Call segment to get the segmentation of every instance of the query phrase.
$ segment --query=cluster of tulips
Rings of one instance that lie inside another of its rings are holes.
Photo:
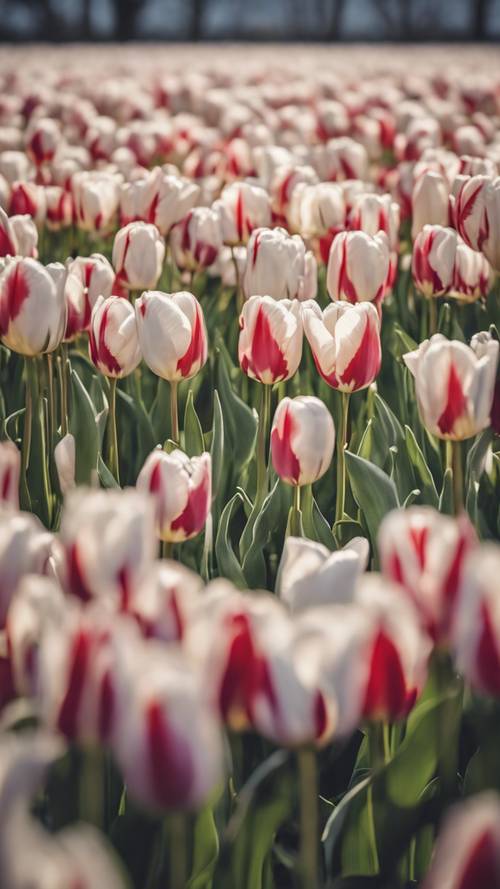
[[[493,889],[500,886],[500,384],[498,375],[500,239],[500,80],[492,74],[446,75],[443,67],[408,73],[400,63],[358,80],[344,70],[263,66],[229,55],[210,67],[191,70],[146,64],[120,74],[96,54],[94,66],[0,67],[0,884],[5,889],[400,889]]]

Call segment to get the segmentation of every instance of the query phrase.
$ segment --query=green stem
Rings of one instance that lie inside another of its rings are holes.
[[[270,416],[271,408],[271,387],[265,384],[261,384],[261,400],[259,418],[257,445],[257,479],[256,502],[261,503],[263,502],[267,493],[267,461],[266,456],[269,433]]]
[[[292,512],[290,526],[290,533],[292,536],[299,537],[303,536],[302,533],[301,508],[301,488],[298,484],[293,487],[293,499]]]
[[[347,444],[347,436],[348,418],[350,394],[341,392],[341,425],[337,442],[337,487],[336,498],[335,525],[342,520],[345,512],[346,480],[345,451]]]
[[[371,782],[368,787],[367,794],[368,829],[373,858],[374,868],[376,872],[380,872],[380,867],[376,834],[374,809],[373,798],[373,785]]]
[[[27,474],[29,463],[31,447],[33,412],[33,394],[32,390],[33,374],[33,365],[34,359],[29,358],[25,358],[25,373],[26,377],[25,386],[25,407],[24,424],[22,446],[21,471],[21,476],[26,482],[27,488]]]
[[[173,553],[174,543],[171,541],[167,541],[163,540],[161,546],[161,557],[164,559],[173,559]]]
[[[98,747],[88,747],[81,751],[79,793],[79,814],[82,820],[100,829],[104,826],[105,801],[104,796],[104,753]]]
[[[68,357],[68,351],[67,344],[63,343],[61,346],[61,354],[57,360],[57,364],[59,375],[60,390],[61,410],[61,432],[63,437],[67,434],[68,430],[68,377],[67,373]]]
[[[429,337],[433,336],[437,331],[437,323],[438,319],[437,312],[437,302],[435,297],[431,297],[428,302],[429,302]]]
[[[109,405],[108,428],[108,462],[109,468],[118,484],[120,484],[118,445],[116,418],[116,390],[117,382],[116,378],[109,378]]]
[[[186,815],[180,812],[170,815],[170,833],[169,854],[170,874],[169,889],[185,889],[187,883],[186,852],[187,841],[186,832]]]
[[[462,450],[460,441],[451,441],[451,450],[453,481],[454,507],[455,515],[459,515],[463,510],[464,506],[463,499],[463,481],[462,458]]]
[[[170,402],[171,424],[171,438],[177,445],[180,441],[178,411],[178,382],[173,380],[170,384]]]
[[[53,356],[51,353],[47,353],[48,391],[49,419],[49,440],[51,453],[54,444],[56,424],[55,407],[55,396],[54,377]]]
[[[242,310],[244,301],[241,286],[240,278],[239,269],[233,245],[231,248],[231,257],[235,272],[236,296],[236,303],[238,314],[240,314]]]
[[[303,747],[298,752],[299,787],[300,793],[300,876],[303,889],[317,889],[318,883],[318,799],[316,754],[313,748]]]

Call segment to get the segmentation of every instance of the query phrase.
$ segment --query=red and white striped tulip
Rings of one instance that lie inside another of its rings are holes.
[[[57,121],[48,117],[46,118],[39,118],[29,124],[26,134],[26,150],[28,155],[37,166],[52,161],[61,141],[61,132],[60,127]]]
[[[246,244],[253,230],[257,228],[271,226],[271,203],[267,191],[261,186],[242,181],[237,181],[223,188],[220,199],[214,203],[213,208],[217,210],[220,216],[223,240],[225,244],[232,246]]]
[[[169,542],[182,542],[199,534],[204,528],[211,505],[211,459],[209,454],[205,452],[200,456],[190,458],[178,448],[168,454],[160,449],[155,449],[147,458],[139,474],[137,481],[137,489],[153,495],[156,512],[156,523],[157,535],[161,540]]]
[[[447,644],[454,621],[458,596],[467,558],[477,545],[477,539],[472,525],[464,514],[457,519],[443,515],[430,507],[413,506],[405,510],[395,510],[385,517],[379,529],[378,542],[382,573],[389,579],[401,585],[417,609],[423,626],[435,642]]]
[[[270,229],[262,228],[254,230],[249,240],[247,250],[247,262],[243,279],[243,289],[247,299],[255,295],[268,295],[275,299],[294,299],[303,300],[315,298],[317,290],[317,266],[313,254],[307,250],[299,235],[291,235],[283,228]]]
[[[276,584],[277,593],[294,614],[309,608],[322,607],[343,602],[348,603],[353,601],[355,588],[360,577],[367,566],[369,555],[369,544],[365,538],[354,538],[342,549],[332,552],[320,543],[305,538],[288,536],[285,541]]]
[[[290,378],[296,371],[301,361],[303,334],[300,307],[298,301],[284,300],[277,301],[268,296],[254,296],[245,302],[239,321],[240,329],[238,352],[240,365],[244,373],[262,383],[270,385]]]
[[[379,372],[381,363],[380,321],[377,310],[372,303],[364,302],[355,304],[339,301],[332,303],[322,312],[317,303],[311,301],[303,306],[303,319],[304,331],[312,351],[316,366],[323,379],[332,387],[348,393],[365,388],[371,384]]]
[[[87,257],[77,257],[68,263],[68,275],[76,275],[80,280],[91,308],[93,308],[98,297],[102,296],[106,298],[111,295],[115,278],[115,274],[113,268],[108,260],[102,254],[94,253]]]
[[[389,194],[376,194],[368,192],[356,197],[349,217],[349,228],[354,231],[360,231],[374,238],[380,232],[385,232],[388,239],[390,252],[398,252],[399,244],[400,210],[398,205]]]
[[[43,187],[33,182],[27,181],[16,181],[12,183],[10,194],[9,213],[10,216],[21,215],[29,215],[39,227],[45,220],[46,214],[46,202],[45,191]]]
[[[496,271],[500,271],[500,177],[494,178],[487,176],[473,176],[464,182],[456,199],[455,208],[455,215],[457,228],[464,241],[475,250],[481,250]]]
[[[132,291],[154,289],[161,275],[165,253],[165,244],[155,225],[139,221],[130,223],[118,231],[115,237],[113,246],[112,259],[118,285]]]
[[[71,193],[61,186],[56,185],[52,185],[45,188],[46,208],[46,224],[48,229],[52,231],[59,231],[68,227],[72,224],[73,216],[73,202]]]
[[[53,538],[43,527],[34,515],[26,513],[13,513],[12,508],[4,506],[0,508],[0,629],[4,628],[5,620],[10,603],[23,576],[27,574],[44,575],[48,570]]]
[[[332,459],[335,443],[335,428],[331,414],[321,400],[312,396],[299,396],[293,399],[286,397],[280,401],[274,416],[271,432],[271,455],[274,469],[283,481],[294,486],[300,486],[316,482],[328,469]]]
[[[425,225],[414,240],[412,260],[412,273],[415,286],[426,298],[430,298],[444,295],[450,290],[453,284],[457,245],[457,234],[453,229],[435,225]]]
[[[318,239],[318,251],[322,261],[327,264],[331,243],[335,236],[346,228],[346,205],[342,189],[339,185],[329,182],[323,182],[311,185],[301,184],[294,189],[288,215],[291,229],[297,232],[305,239]]]
[[[200,193],[200,187],[192,181],[180,176],[167,174],[161,168],[157,167],[145,178],[129,182],[122,186],[120,201],[121,216],[123,224],[138,220],[142,220],[156,225],[161,234],[166,237],[169,233],[173,225],[185,218],[197,203]]]
[[[198,606],[203,584],[199,576],[178,562],[171,560],[156,561],[142,584],[134,589],[127,607],[127,613],[131,614],[137,621],[144,637],[158,639],[166,643],[183,641],[189,621]]]
[[[127,299],[117,296],[112,296],[107,298],[99,297],[93,308],[90,321],[89,336],[89,350],[92,361],[98,370],[105,376],[117,379],[127,376],[132,373],[141,361],[141,356],[136,319],[134,308]]]
[[[487,542],[476,548],[466,560],[461,578],[461,585],[456,607],[456,616],[452,641],[456,665],[468,684],[481,693],[500,698],[500,615],[498,606],[500,589],[500,545]]]
[[[341,232],[333,241],[330,251],[327,272],[327,289],[332,300],[345,300],[351,303],[372,302],[379,306],[384,297],[390,274],[390,256],[389,241],[384,231],[372,236],[362,231]]]
[[[458,441],[473,437],[489,425],[497,370],[499,344],[487,334],[476,334],[469,346],[457,340],[450,341],[439,333],[421,343],[417,350],[404,355],[403,359],[415,379],[415,386],[420,415],[423,423],[430,432],[440,438]]]
[[[220,214],[210,207],[194,207],[183,220],[173,226],[170,232],[169,241],[174,261],[179,269],[194,271],[210,266],[214,263],[223,244],[222,235],[222,228]]]
[[[169,294],[158,291],[147,291],[136,301],[135,307],[139,340],[144,360],[153,373],[170,382],[177,382],[183,379],[190,379],[204,366],[208,354],[207,339],[202,308],[194,295],[188,292],[180,292]]]
[[[10,256],[14,257],[18,256],[36,258],[38,254],[37,248],[38,238],[38,232],[35,224],[31,216],[25,215],[20,215],[8,217],[4,210],[0,206],[0,257]]]
[[[93,232],[105,230],[109,228],[115,216],[119,201],[118,180],[114,174],[96,171],[82,171],[74,174],[71,181],[76,223],[81,230]]]
[[[19,509],[19,486],[21,463],[21,455],[19,450],[13,442],[7,440],[0,443],[0,503],[4,506],[8,505],[17,510]]]
[[[0,333],[5,344],[14,351],[26,356],[32,356],[54,351],[62,340],[66,324],[66,306],[64,296],[66,269],[61,263],[55,263],[45,266],[32,258],[22,258],[8,263],[0,277]]]
[[[484,254],[469,247],[459,237],[456,251],[453,281],[452,287],[448,295],[458,299],[462,302],[472,302],[487,297],[492,287],[494,274],[491,266]]]
[[[296,164],[291,166],[288,165],[280,166],[275,170],[269,188],[271,199],[272,209],[277,221],[282,222],[286,221],[288,217],[288,213],[294,190],[301,184],[307,184],[309,185],[317,183],[318,177],[314,169],[310,166]]]
[[[417,178],[413,188],[412,197],[412,238],[416,237],[426,225],[437,225],[445,228],[449,223],[450,207],[449,184],[442,174],[433,170],[427,170]]]

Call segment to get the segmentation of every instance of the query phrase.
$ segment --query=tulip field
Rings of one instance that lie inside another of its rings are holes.
[[[456,48],[139,47],[5,49],[0,67],[0,889],[449,889],[500,889],[500,69],[494,51]]]

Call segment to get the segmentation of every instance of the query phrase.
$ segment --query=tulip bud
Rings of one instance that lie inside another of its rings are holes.
[[[43,527],[36,517],[27,513],[13,514],[12,509],[3,507],[0,511],[0,629],[3,629],[8,608],[21,578],[26,574],[45,574],[51,551],[52,537]]]
[[[274,172],[270,185],[270,192],[273,212],[277,221],[282,222],[286,222],[290,204],[295,189],[301,184],[311,185],[317,183],[318,177],[314,169],[309,166],[290,165],[286,164],[277,168]]]
[[[496,889],[500,884],[500,801],[495,793],[485,792],[471,798],[452,808],[446,816],[438,837],[428,874],[422,883],[422,889],[484,889]]]
[[[147,458],[139,474],[137,481],[138,490],[152,494],[155,498],[157,535],[162,540],[172,542],[181,542],[199,534],[204,527],[211,506],[211,459],[209,453],[204,453],[200,456],[191,458],[178,449],[168,454],[157,448]]]
[[[222,778],[223,751],[219,729],[213,710],[209,706],[198,675],[192,669],[189,662],[178,656],[167,654],[162,644],[151,642],[134,652],[134,669],[129,677],[128,700],[114,746],[115,753],[130,795],[148,809],[156,810],[200,808]]]
[[[352,392],[365,388],[371,384],[379,372],[381,363],[380,323],[376,307],[368,302],[353,304],[339,301],[331,304],[323,312],[315,302],[311,301],[303,306],[303,319],[304,331],[309,342],[318,371],[329,385],[344,392]]]
[[[243,181],[239,181],[225,187],[222,192],[219,200],[214,203],[213,208],[219,213],[222,227],[222,235],[224,243],[233,246],[240,244],[246,244],[253,230],[257,228],[271,226],[271,208],[269,195],[264,188]]]
[[[339,233],[334,240],[330,250],[327,272],[327,289],[332,300],[346,300],[351,303],[370,302],[380,304],[384,297],[390,270],[390,255],[387,235],[382,231],[373,237],[361,231]]]
[[[67,433],[58,443],[54,449],[54,456],[58,477],[60,490],[63,495],[72,488],[75,488],[75,475],[76,459],[75,438],[71,433]]]
[[[349,226],[351,230],[363,232],[373,238],[380,232],[384,232],[387,236],[390,252],[398,252],[399,238],[400,214],[399,205],[387,194],[379,195],[365,192],[354,199],[353,207],[349,216]]]
[[[17,244],[13,230],[8,216],[0,206],[0,255],[1,257],[18,255],[17,250]]]
[[[442,296],[452,288],[457,246],[457,235],[453,229],[436,226],[424,225],[423,229],[417,236],[413,245],[412,268],[413,277],[416,288],[427,298]]]
[[[39,118],[29,125],[26,135],[26,140],[27,154],[38,166],[52,160],[59,145],[61,140],[61,134],[59,126],[57,122],[51,118]]]
[[[99,297],[92,311],[89,334],[89,346],[90,356],[97,369],[107,377],[116,378],[122,378],[132,373],[141,361],[141,355],[134,307],[124,298],[117,296],[111,296],[106,299]]]
[[[299,396],[292,399],[287,397],[281,400],[276,410],[271,431],[271,453],[273,465],[277,473],[285,483],[297,486],[313,483],[323,476],[329,467],[332,459],[335,442],[335,430],[332,416],[322,401],[312,396]]]
[[[173,382],[191,378],[204,366],[208,355],[206,332],[202,309],[195,296],[188,292],[180,292],[169,294],[158,291],[148,291],[136,300],[135,307],[138,332],[141,349],[145,362],[152,371],[163,379]]]
[[[47,208],[46,213],[46,220],[47,228],[52,231],[59,231],[70,226],[73,218],[73,203],[71,193],[59,185],[50,186],[45,189],[46,204]]]
[[[316,146],[313,157],[313,165],[322,181],[360,180],[368,181],[369,160],[366,148],[357,141],[347,136],[329,140],[326,145]]]
[[[60,541],[64,550],[64,582],[70,592],[85,602],[100,596],[106,596],[116,599],[125,608],[136,587],[142,583],[150,568],[156,552],[154,536],[154,508],[150,499],[132,489],[121,491],[93,491],[80,487],[67,492],[61,522]]]
[[[20,452],[14,443],[10,441],[5,441],[0,443],[0,501],[3,506],[9,505],[17,511],[19,508],[19,485],[21,461],[21,457]]]
[[[277,301],[268,296],[253,296],[244,304],[240,320],[240,332],[238,352],[240,364],[244,373],[262,383],[271,384],[288,379],[297,371],[302,355],[302,344],[303,336],[299,305],[297,301],[283,300]]]
[[[180,176],[168,175],[161,168],[157,167],[145,179],[127,183],[123,186],[120,199],[122,220],[124,224],[138,219],[155,224],[161,234],[166,237],[174,224],[184,219],[197,203],[201,188],[193,182]]]
[[[209,207],[194,207],[182,221],[173,226],[170,233],[170,244],[174,260],[179,269],[196,271],[200,268],[205,268],[213,264],[222,246],[222,233],[220,215]]]
[[[94,253],[87,257],[77,257],[68,263],[68,275],[76,275],[80,281],[90,307],[93,308],[99,296],[108,297],[111,295],[115,277],[114,271],[108,260],[102,255],[98,253]]]
[[[412,236],[414,240],[426,225],[446,227],[449,223],[449,186],[444,176],[434,170],[428,170],[418,177],[413,188],[412,199]]]
[[[458,239],[456,254],[452,288],[449,294],[463,302],[472,302],[481,298],[485,299],[490,291],[493,281],[493,271],[484,254],[469,247],[460,239]]]
[[[165,246],[164,242],[155,226],[142,222],[133,222],[116,232],[113,248],[112,260],[116,273],[118,283],[129,290],[141,290],[154,288],[161,274],[165,252]]]
[[[345,228],[346,218],[346,210],[344,196],[341,187],[334,183],[321,182],[313,185],[301,184],[294,189],[291,200],[288,216],[290,223],[291,229],[299,233],[304,239],[318,238],[321,258],[323,262],[327,262],[331,243],[334,237]]]
[[[44,188],[32,182],[16,181],[12,183],[10,196],[9,213],[10,216],[19,215],[30,215],[38,226],[45,220],[46,210],[46,202]]]
[[[396,510],[388,514],[382,522],[379,530],[378,541],[382,573],[391,580],[401,585],[418,610],[423,627],[437,643],[447,643],[454,619],[457,597],[462,579],[466,557],[478,543],[473,528],[465,514],[456,519],[441,514],[429,507],[414,507],[404,510]]]
[[[32,356],[54,351],[61,342],[66,322],[66,308],[64,298],[65,268],[59,263],[53,263],[45,267],[33,259],[28,258],[16,260],[8,265],[0,276],[0,333],[4,342],[10,349],[26,356]]]
[[[366,569],[369,555],[369,544],[365,538],[354,538],[341,550],[332,552],[320,543],[303,538],[290,536],[286,538],[280,563],[277,581],[277,592],[294,613],[305,609],[343,603],[347,604],[353,601],[355,587],[362,573]]]
[[[499,344],[486,334],[476,335],[470,347],[459,341],[449,341],[439,333],[421,343],[417,350],[404,355],[403,359],[415,379],[415,386],[420,415],[423,423],[430,432],[440,438],[460,441],[474,436],[490,424],[490,415],[493,399],[498,359]]]
[[[249,240],[247,250],[247,262],[243,280],[243,289],[247,299],[254,295],[268,295],[275,299],[314,299],[317,291],[317,267],[313,254],[306,250],[305,244],[297,234],[292,236],[283,228],[269,229],[262,228],[254,230]]]
[[[465,561],[461,575],[460,591],[456,604],[456,612],[452,639],[456,664],[468,684],[481,693],[500,697],[500,625],[497,608],[500,578],[500,545],[491,543],[485,543],[474,550]]]
[[[487,176],[473,176],[465,181],[457,197],[455,207],[455,215],[458,232],[469,246],[476,250],[481,250],[495,270],[500,271],[500,177],[494,178]]]
[[[18,694],[25,697],[33,697],[36,693],[39,681],[38,652],[44,629],[49,623],[59,629],[65,612],[66,604],[63,592],[56,582],[48,578],[29,574],[21,579],[7,613],[6,624],[7,645],[15,687]]]
[[[38,258],[38,252],[37,248],[38,242],[38,231],[32,218],[28,215],[18,215],[10,217],[9,221],[16,249],[16,256]]]
[[[74,174],[71,183],[76,222],[80,229],[86,231],[101,231],[109,227],[115,215],[118,205],[118,181],[114,175],[96,171],[82,171]]]
[[[147,638],[155,638],[167,643],[183,641],[187,625],[198,605],[203,584],[200,577],[179,563],[172,560],[163,560],[155,563],[145,580],[134,590],[126,610],[136,619],[143,635]]]

